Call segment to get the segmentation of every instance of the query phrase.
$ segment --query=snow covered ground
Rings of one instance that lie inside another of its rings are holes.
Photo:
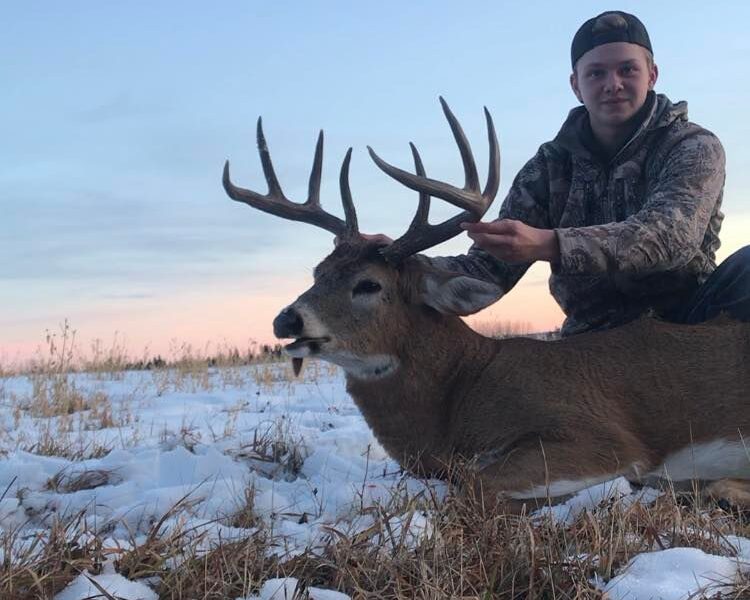
[[[0,378],[0,526],[5,533],[20,532],[11,553],[19,553],[60,518],[84,513],[107,547],[127,549],[144,542],[151,528],[164,517],[164,531],[174,528],[201,533],[203,545],[246,537],[260,526],[272,533],[275,553],[289,557],[326,544],[332,526],[350,535],[368,528],[373,521],[362,508],[388,502],[394,494],[419,494],[429,485],[439,498],[448,491],[441,482],[423,482],[404,475],[375,440],[360,413],[346,393],[340,371],[312,361],[299,380],[291,380],[287,364],[215,369],[201,372],[154,371],[71,375],[54,380],[22,377]],[[750,540],[727,538],[727,556],[710,555],[693,548],[672,548],[638,555],[610,581],[596,582],[615,599],[686,598],[706,587],[732,583],[739,570],[750,566]],[[98,575],[83,574],[56,596],[56,600],[81,600],[100,593],[93,581],[115,596],[129,600],[157,598],[147,581],[130,581],[118,574],[110,561]],[[613,494],[627,502],[651,502],[658,494],[651,489],[634,493],[623,479],[582,492],[564,505],[548,508],[545,513],[564,524]],[[391,522],[391,533],[415,543],[433,531],[428,513]],[[296,579],[269,579],[252,598],[291,598],[296,590]],[[57,382],[82,410],[61,414],[43,401]],[[304,597],[322,600],[338,600],[349,597],[336,591],[311,588]],[[249,510],[258,522],[239,520]]]

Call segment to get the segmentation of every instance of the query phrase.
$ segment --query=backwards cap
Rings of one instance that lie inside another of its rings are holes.
[[[640,45],[653,53],[649,35],[643,23],[634,15],[620,11],[608,11],[586,21],[578,30],[575,35],[571,47],[571,61],[573,69],[582,55],[594,48],[601,45],[614,42],[626,42]]]

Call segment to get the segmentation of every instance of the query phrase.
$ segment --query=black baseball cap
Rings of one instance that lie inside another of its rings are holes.
[[[648,33],[642,22],[634,15],[620,11],[607,11],[586,21],[578,30],[573,39],[571,47],[571,63],[573,68],[582,55],[595,47],[609,43],[618,42],[626,42],[640,45],[653,53],[653,51]]]

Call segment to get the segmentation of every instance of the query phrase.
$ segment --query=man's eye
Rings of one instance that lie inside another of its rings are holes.
[[[381,290],[381,286],[376,282],[369,280],[362,280],[356,284],[352,292],[353,295],[366,294],[372,294],[377,292]]]

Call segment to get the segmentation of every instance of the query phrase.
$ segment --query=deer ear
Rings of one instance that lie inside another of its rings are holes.
[[[464,316],[472,314],[492,304],[500,298],[504,293],[503,289],[496,284],[488,282],[456,272],[439,270],[431,266],[422,264],[412,272],[412,300],[428,305],[443,314],[448,314]]]

